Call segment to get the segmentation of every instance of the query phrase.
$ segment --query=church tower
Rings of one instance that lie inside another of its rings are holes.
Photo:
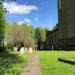
[[[75,0],[58,0],[58,12],[59,26],[59,32],[58,30],[59,34],[59,46],[63,47],[61,49],[63,48],[66,49],[75,49]]]
[[[59,22],[59,29],[60,35],[60,39],[74,38],[75,38],[75,0],[58,0],[58,14],[59,18],[58,16]]]

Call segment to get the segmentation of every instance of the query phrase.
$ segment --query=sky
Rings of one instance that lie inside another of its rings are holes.
[[[7,22],[13,23],[11,22],[16,22],[20,25],[23,23],[27,23],[29,25],[33,25],[35,27],[40,27],[38,26],[47,27],[50,29],[52,29],[54,26],[55,25],[58,23],[58,13],[57,4],[57,0],[16,0],[16,2],[12,2],[8,3],[9,2],[4,2],[3,6],[4,4],[4,7],[8,10],[6,11],[10,11],[9,12],[5,14],[5,18],[9,21]]]

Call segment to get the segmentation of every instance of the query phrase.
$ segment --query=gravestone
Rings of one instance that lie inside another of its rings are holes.
[[[15,53],[18,49],[17,47],[14,47],[14,48]]]
[[[20,50],[20,53],[23,54],[24,54],[25,50],[25,48],[23,46]]]
[[[27,48],[25,48],[25,53],[27,50]]]
[[[29,51],[30,54],[31,52],[32,54],[33,50],[30,46]]]

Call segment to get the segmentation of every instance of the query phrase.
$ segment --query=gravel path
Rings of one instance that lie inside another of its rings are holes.
[[[36,53],[32,55],[28,61],[27,65],[24,67],[23,72],[19,75],[41,75],[40,62],[38,53]]]

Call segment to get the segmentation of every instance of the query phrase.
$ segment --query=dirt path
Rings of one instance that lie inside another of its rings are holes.
[[[28,61],[28,64],[24,67],[23,72],[19,75],[41,75],[40,63],[38,53],[35,53],[35,55],[34,53]]]

